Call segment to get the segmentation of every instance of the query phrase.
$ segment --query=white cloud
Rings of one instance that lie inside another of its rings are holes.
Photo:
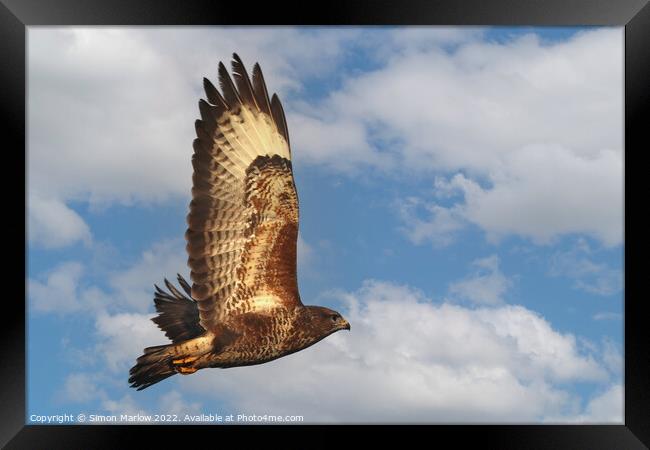
[[[201,403],[197,402],[187,402],[180,392],[173,390],[161,396],[159,402],[159,411],[164,414],[177,415],[181,421],[185,414],[197,415],[204,411],[201,410]]]
[[[28,204],[28,240],[33,244],[47,248],[60,248],[81,241],[86,244],[91,243],[91,232],[84,220],[74,211],[61,201],[51,198],[44,198],[37,194],[30,192]]]
[[[73,341],[68,337],[63,337],[60,341],[60,343],[65,363],[72,367],[87,367],[95,363],[97,359],[97,355],[93,351],[89,351],[88,347],[83,347],[88,343],[84,342]]]
[[[622,212],[623,186],[622,181],[623,167],[620,152],[605,150],[596,155],[584,157],[564,148],[551,145],[536,145],[523,148],[518,152],[503,158],[507,168],[505,173],[491,176],[492,187],[484,188],[474,181],[461,174],[456,175],[448,182],[462,194],[464,202],[455,204],[449,213],[481,227],[493,241],[509,234],[515,234],[533,239],[537,243],[550,243],[557,236],[574,233],[587,233],[609,246],[622,243]]]
[[[187,256],[183,239],[179,238],[156,242],[151,248],[144,251],[138,261],[126,269],[112,274],[109,278],[109,283],[114,293],[114,305],[122,305],[131,310],[142,312],[149,310],[153,304],[154,284],[163,287],[165,278],[177,285],[176,277],[179,272],[185,279],[189,281],[189,271],[187,267]]]
[[[59,403],[66,404],[76,403],[85,405],[85,410],[89,421],[88,414],[108,414],[117,416],[118,422],[123,422],[121,416],[126,415],[135,416],[139,415],[144,416],[151,415],[150,411],[140,403],[132,392],[115,396],[110,395],[108,387],[112,384],[124,384],[122,380],[116,379],[104,373],[72,373],[66,377],[64,385],[56,394],[56,398]],[[160,396],[155,404],[151,405],[155,414],[177,415],[179,420],[182,420],[185,414],[197,415],[202,412],[202,405],[198,402],[189,402],[177,391],[172,390]],[[149,420],[142,418],[142,419],[129,422],[153,423]]]
[[[447,303],[433,304],[418,290],[386,282],[367,281],[358,292],[338,295],[346,306],[342,311],[352,324],[352,333],[339,333],[304,351],[255,368],[237,368],[220,371],[206,370],[188,377],[175,377],[167,385],[200,392],[204,396],[218,391],[220,400],[229,402],[234,413],[304,414],[306,421],[329,422],[347,421],[498,422],[532,422],[551,417],[574,417],[581,412],[575,409],[576,398],[561,387],[563,383],[576,382],[600,383],[609,379],[609,373],[619,376],[616,365],[621,358],[614,345],[603,344],[601,357],[594,359],[595,348],[583,355],[573,335],[558,332],[541,316],[521,306],[498,306],[470,308]],[[105,308],[94,308],[96,337],[92,350],[99,357],[106,376],[121,378],[115,386],[123,386],[122,378],[145,347],[169,342],[151,320],[152,314],[138,313],[136,304],[122,304],[128,312],[110,312]],[[72,374],[62,389],[62,396],[71,402],[82,403],[97,400],[105,412],[120,411],[131,414],[144,411],[131,394],[120,395],[124,386],[109,396],[107,386],[101,387],[88,374]],[[156,246],[124,273],[149,273],[143,267],[156,266],[157,256],[175,247],[168,242]],[[197,412],[202,407],[172,393],[160,400],[162,410]],[[493,256],[474,262],[477,269],[498,272],[498,259]],[[114,298],[115,294],[97,290],[102,298]],[[151,292],[144,292],[141,297],[149,305]]]
[[[115,271],[108,278],[109,290],[92,285],[87,286],[83,279],[86,269],[78,262],[62,263],[46,275],[43,280],[28,279],[28,291],[30,302],[30,312],[66,314],[81,312],[89,313],[95,322],[96,343],[93,349],[81,349],[70,346],[66,340],[63,344],[70,357],[83,365],[88,365],[96,362],[92,355],[100,355],[110,372],[128,371],[145,347],[170,342],[150,319],[156,314],[145,312],[153,310],[154,283],[162,287],[165,276],[177,286],[176,273],[180,273],[189,279],[181,268],[185,267],[186,255],[181,240],[165,240],[157,243],[143,253],[133,265],[121,271]],[[74,378],[74,382],[85,380]]]
[[[393,160],[385,155],[378,155],[366,139],[366,131],[363,124],[333,115],[333,117],[322,117],[320,110],[318,118],[303,114],[289,113],[287,119],[290,129],[292,147],[303,151],[294,153],[292,157],[298,161],[305,161],[311,164],[319,164],[328,166],[345,173],[355,173],[359,166],[366,165],[369,160],[374,160],[374,164],[388,169]]]
[[[109,289],[105,289],[83,282],[83,275],[93,266],[85,266],[77,261],[61,263],[44,276],[28,279],[28,292],[30,300],[30,312],[55,312],[62,314],[80,311],[111,312],[135,311],[143,313],[153,308],[154,283],[163,287],[165,277],[177,286],[176,276],[179,272],[188,281],[187,256],[182,239],[170,239],[155,243],[141,254],[140,258],[130,266],[121,270],[102,269],[109,273],[105,277],[108,283]]]
[[[598,321],[603,320],[620,320],[622,319],[622,315],[621,313],[611,312],[601,312],[594,314],[593,319]]]
[[[97,311],[112,307],[116,305],[115,299],[102,290],[94,286],[88,286],[83,282],[83,278],[87,273],[87,267],[77,261],[67,261],[59,264],[44,275],[27,278],[27,292],[29,300],[29,313],[55,313],[59,315],[88,311]]]
[[[581,424],[585,423],[594,424],[622,424],[624,421],[624,387],[620,384],[613,384],[606,389],[596,394],[588,401],[583,411],[578,414],[563,416],[550,417],[545,420],[546,422],[563,423],[577,423]]]
[[[517,153],[504,158],[507,168],[504,174],[490,176],[491,187],[485,188],[475,181],[459,173],[444,181],[438,180],[435,187],[444,193],[453,192],[462,195],[462,200],[445,207],[431,203],[429,207],[432,212],[431,218],[401,217],[406,225],[411,226],[409,221],[415,221],[423,232],[420,237],[420,241],[436,239],[440,234],[450,236],[439,223],[439,217],[448,218],[447,222],[454,223],[454,232],[468,224],[477,225],[486,232],[488,240],[495,242],[505,236],[512,234],[530,238],[537,244],[551,244],[558,236],[576,233],[584,233],[592,236],[609,247],[622,243],[622,158],[613,151],[607,150],[596,156],[587,158],[573,154],[565,149],[551,146],[528,146]]]
[[[391,31],[392,44],[397,51],[416,51],[430,50],[442,46],[456,45],[466,43],[481,38],[485,30],[484,28],[474,27],[450,27],[438,26],[434,27],[428,26],[414,26],[410,27],[398,28]]]
[[[102,312],[97,316],[95,325],[98,341],[96,350],[105,360],[107,367],[110,371],[128,373],[129,368],[133,365],[137,357],[141,355],[144,348],[170,342],[151,320],[154,314],[122,313],[112,315]]]
[[[452,296],[478,304],[489,304],[494,305],[503,302],[503,296],[513,283],[499,270],[499,259],[497,255],[492,255],[488,257],[479,259],[473,261],[472,265],[475,269],[473,274],[459,281],[453,282],[449,285],[449,292]]]
[[[29,279],[27,292],[30,300],[30,305],[31,311],[40,312],[54,312],[62,314],[77,310],[82,308],[77,293],[77,285],[83,272],[83,266],[76,262],[66,262],[60,264],[48,273],[44,282],[33,279]]]
[[[136,417],[141,417],[141,420],[134,420],[133,422],[149,423],[149,421],[143,417],[149,414],[145,408],[138,404],[131,394],[127,394],[117,400],[110,398],[104,399],[101,404],[102,408],[109,414],[118,416],[118,418],[123,414]]]
[[[63,389],[58,393],[57,397],[65,402],[80,403],[86,403],[99,397],[105,396],[104,391],[99,388],[89,373],[71,373],[66,378]]]
[[[128,393],[117,399],[108,396],[104,394],[101,403],[102,410],[109,414],[116,415],[119,419],[123,415],[132,416],[133,420],[129,420],[128,423],[137,423],[160,424],[160,422],[153,422],[153,415],[178,415],[177,419],[182,421],[185,414],[196,415],[201,413],[202,404],[198,402],[187,402],[179,392],[175,391],[171,391],[159,397],[156,403],[147,407],[143,406],[137,399],[138,396],[134,393]]]
[[[62,208],[68,200],[88,200],[94,205],[112,202],[159,201],[174,197],[187,200],[189,193],[191,143],[201,76],[214,76],[217,60],[228,60],[234,49],[249,63],[261,61],[270,87],[284,96],[296,159],[350,173],[371,167],[395,174],[462,171],[459,187],[466,198],[448,213],[440,205],[432,206],[433,219],[456,225],[459,218],[483,227],[493,239],[512,232],[544,242],[560,234],[586,232],[610,245],[622,242],[622,29],[600,29],[582,32],[565,42],[543,44],[532,34],[504,43],[482,41],[482,30],[429,27],[384,30],[265,28],[182,29],[34,28],[29,31],[29,189],[47,193]],[[308,105],[300,95],[307,81],[316,79],[333,88],[322,102]],[[341,69],[356,49],[362,48],[374,59],[373,70]],[[85,238],[84,229],[78,220],[68,218],[76,239]],[[422,222],[415,238],[421,240],[436,227]],[[490,188],[477,185],[476,176],[489,182]]]
[[[306,422],[533,422],[548,416],[572,412],[575,399],[559,387],[562,382],[587,381],[600,382],[607,379],[607,373],[592,357],[579,354],[574,336],[557,332],[539,315],[521,306],[470,309],[450,304],[432,304],[419,292],[406,287],[378,281],[369,281],[357,292],[343,295],[347,308],[343,312],[353,325],[350,333],[337,333],[311,348],[260,366],[217,370],[205,370],[175,381],[185,388],[228,400],[234,411],[249,414],[303,414]]]
[[[116,200],[127,203],[140,199],[159,200],[182,193],[190,176],[191,142],[188,138],[192,129],[195,103],[191,86],[165,54],[156,50],[146,42],[146,36],[123,29],[89,28],[66,28],[62,29],[34,28],[29,31],[28,79],[30,94],[28,100],[29,144],[28,161],[29,187],[62,199],[77,199],[100,203]]]
[[[617,345],[609,338],[604,338],[602,346],[603,347],[602,354],[602,358],[603,362],[606,366],[611,372],[613,374],[618,376],[622,376],[624,367],[624,363],[623,356]]]
[[[622,269],[612,269],[607,264],[594,261],[594,253],[585,240],[579,239],[572,248],[566,251],[558,251],[553,255],[549,272],[553,276],[558,276],[567,277],[574,280],[574,288],[582,290],[589,293],[604,296],[610,296],[619,293],[623,287],[623,273]],[[607,316],[599,316],[604,319]]]
[[[622,237],[623,168],[622,163],[622,30],[603,29],[579,34],[569,41],[550,45],[540,44],[534,36],[527,36],[505,44],[470,41],[449,54],[435,46],[424,51],[413,48],[395,55],[380,69],[351,78],[322,104],[307,114],[315,131],[307,134],[299,140],[306,158],[341,170],[361,159],[365,164],[401,174],[405,169],[414,174],[430,171],[461,172],[452,179],[465,198],[447,211],[439,205],[432,206],[429,233],[437,234],[436,222],[441,216],[464,220],[482,227],[492,240],[513,232],[542,243],[566,233],[588,233],[610,245],[620,244]],[[319,136],[319,120],[321,133],[329,135],[328,148],[345,149],[345,159],[334,157],[323,148],[323,139],[310,139]],[[375,129],[380,129],[386,150],[370,146]],[[426,221],[418,225],[417,240],[427,235]],[[358,130],[352,137],[346,130],[363,125],[365,145]],[[344,126],[339,133],[334,130],[331,117]],[[483,188],[475,179],[488,180],[490,187]]]
[[[80,412],[86,413],[86,423],[101,423],[97,420],[93,420],[89,415],[96,415],[105,419],[101,424],[123,422],[120,415],[125,414],[134,416],[147,414],[147,410],[138,403],[129,392],[119,397],[110,395],[106,385],[101,383],[115,382],[103,373],[72,373],[67,377],[63,387],[56,395],[58,401],[64,404],[77,403],[84,405]],[[107,415],[116,417],[116,421],[106,419]]]
[[[302,80],[334,73],[344,49],[340,42],[351,39],[359,32],[351,29],[332,32],[314,30],[301,32],[291,28],[179,28],[31,27],[28,34],[28,96],[29,150],[28,155],[29,189],[47,193],[61,203],[70,199],[89,201],[93,206],[111,203],[156,202],[174,198],[190,199],[192,142],[195,136],[194,120],[199,117],[197,101],[204,96],[201,81],[205,75],[215,81],[218,61],[228,62],[236,50],[251,68],[255,61],[261,61],[270,91],[286,92],[301,90]]]
[[[622,423],[624,418],[624,393],[622,385],[618,384],[612,387],[600,395],[592,399],[588,404],[586,408],[587,416],[584,421],[607,423]]]
[[[503,168],[501,158],[531,144],[553,143],[579,155],[596,156],[604,149],[616,150],[620,157],[622,141],[622,30],[598,30],[584,33],[569,41],[549,46],[542,45],[531,35],[503,44],[474,41],[461,46],[454,52],[448,53],[435,46],[425,51],[418,51],[413,48],[395,55],[380,69],[350,78],[341,90],[333,93],[322,106],[324,116],[340,117],[365,124],[378,122],[403,139],[401,150],[410,169],[428,168],[469,169],[484,174]],[[330,139],[335,142],[341,138],[335,135]]]
[[[529,370],[537,371],[537,375],[544,373],[552,379],[565,381],[582,379],[604,381],[607,376],[591,355],[581,355],[578,350],[575,337],[570,334],[562,334],[552,329],[549,323],[537,314],[521,306],[514,306],[494,309],[484,309],[478,312],[481,317],[493,325],[498,336],[515,339],[518,350],[527,361],[522,369],[523,373]]]
[[[416,244],[420,244],[426,241],[430,242],[433,246],[438,248],[450,245],[453,241],[457,232],[463,228],[464,224],[450,209],[442,207],[433,203],[426,204],[421,200],[414,197],[408,197],[397,204],[397,210],[402,223],[401,231],[407,236],[410,241]],[[423,209],[427,215],[426,219],[421,219],[417,208]]]

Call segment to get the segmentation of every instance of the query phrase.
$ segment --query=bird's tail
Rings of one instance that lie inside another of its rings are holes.
[[[129,380],[130,386],[141,390],[161,381],[177,373],[173,363],[176,354],[173,350],[174,344],[149,347],[144,349],[144,354],[137,359],[136,365],[130,369],[130,376]]]

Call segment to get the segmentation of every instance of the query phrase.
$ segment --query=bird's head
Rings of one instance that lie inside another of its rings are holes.
[[[318,330],[321,334],[325,336],[340,330],[350,330],[351,328],[349,322],[343,318],[341,314],[328,308],[319,306],[309,306],[306,307],[308,314],[308,319],[312,327]]]

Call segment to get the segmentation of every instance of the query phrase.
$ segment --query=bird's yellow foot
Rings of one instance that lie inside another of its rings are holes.
[[[185,375],[193,373],[197,371],[197,368],[191,366],[191,364],[199,358],[196,356],[192,356],[190,357],[181,358],[172,360],[172,364],[177,372]]]
[[[182,365],[191,363],[198,359],[198,356],[191,356],[193,357],[189,357],[178,359],[172,360],[172,364],[177,365]]]

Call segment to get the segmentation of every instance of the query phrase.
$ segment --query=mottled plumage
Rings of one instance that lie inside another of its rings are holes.
[[[250,79],[240,58],[234,53],[232,63],[233,79],[221,62],[218,68],[220,92],[209,80],[203,79],[207,100],[199,100],[200,119],[195,122],[197,138],[193,142],[193,183],[186,237],[191,286],[179,274],[178,279],[185,295],[165,279],[169,294],[157,286],[154,300],[158,316],[152,319],[173,343],[147,348],[129,373],[131,386],[141,390],[176,373],[189,374],[203,368],[244,366],[264,363],[308,347],[332,333],[351,326],[337,312],[323,307],[302,305],[298,289],[296,269],[296,249],[298,233],[298,200],[292,169],[289,136],[285,115],[279,99],[275,94],[269,99],[261,69],[256,63]]]

